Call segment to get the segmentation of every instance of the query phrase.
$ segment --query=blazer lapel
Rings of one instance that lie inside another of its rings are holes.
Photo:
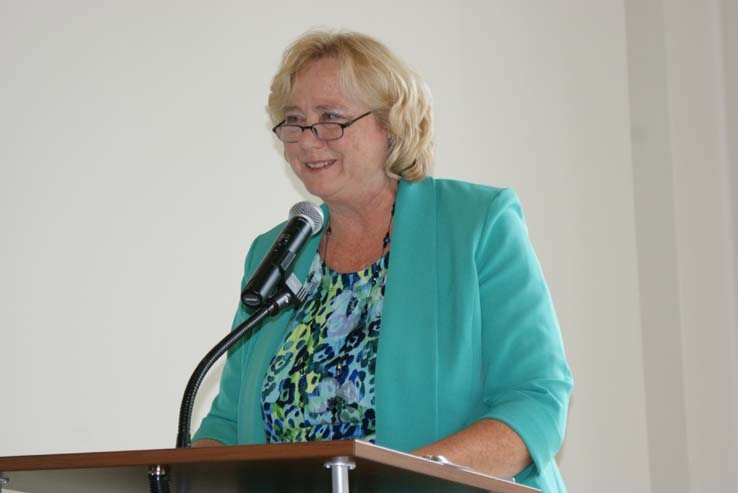
[[[437,247],[436,200],[434,179],[428,178],[418,183],[409,183],[401,180],[399,184],[390,252],[390,261],[385,292],[376,369],[376,394],[377,444],[407,451],[424,445],[422,436],[414,434],[412,430],[438,430],[437,370],[438,366],[437,307],[438,300],[436,271]]]

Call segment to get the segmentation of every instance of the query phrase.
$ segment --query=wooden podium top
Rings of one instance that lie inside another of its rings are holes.
[[[361,441],[329,441],[286,444],[253,445],[187,449],[171,449],[6,457],[0,457],[0,475],[9,479],[6,488],[31,493],[71,493],[94,492],[123,493],[148,491],[148,471],[150,466],[163,465],[168,469],[173,492],[302,492],[331,491],[331,474],[324,464],[334,458],[347,458],[357,466],[349,474],[350,492],[461,492],[532,493],[538,490],[454,466],[442,464]]]

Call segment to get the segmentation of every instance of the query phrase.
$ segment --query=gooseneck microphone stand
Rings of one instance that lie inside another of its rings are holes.
[[[183,395],[180,410],[176,448],[191,448],[190,430],[192,413],[196,394],[206,374],[216,361],[237,342],[267,317],[276,315],[288,306],[299,307],[305,300],[307,293],[295,275],[291,274],[279,289],[276,295],[271,298],[258,309],[247,319],[236,327],[225,337],[211,349],[196,367],[189,380]],[[169,482],[166,469],[161,466],[154,466],[149,469],[149,483],[151,493],[169,493]]]

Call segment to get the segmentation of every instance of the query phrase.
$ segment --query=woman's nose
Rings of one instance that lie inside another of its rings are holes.
[[[321,147],[325,144],[323,140],[318,139],[314,132],[312,128],[305,128],[300,137],[299,143],[301,147],[308,148],[316,148]]]

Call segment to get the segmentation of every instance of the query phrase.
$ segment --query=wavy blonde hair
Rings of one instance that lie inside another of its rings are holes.
[[[326,57],[337,59],[339,83],[343,92],[368,106],[379,123],[390,135],[389,147],[390,151],[385,166],[386,173],[392,178],[418,182],[428,173],[433,157],[432,99],[429,89],[419,75],[404,64],[385,46],[369,36],[353,32],[309,31],[298,38],[284,52],[280,66],[272,81],[267,109],[274,125],[284,120],[284,110],[291,95],[296,75],[311,62]]]

